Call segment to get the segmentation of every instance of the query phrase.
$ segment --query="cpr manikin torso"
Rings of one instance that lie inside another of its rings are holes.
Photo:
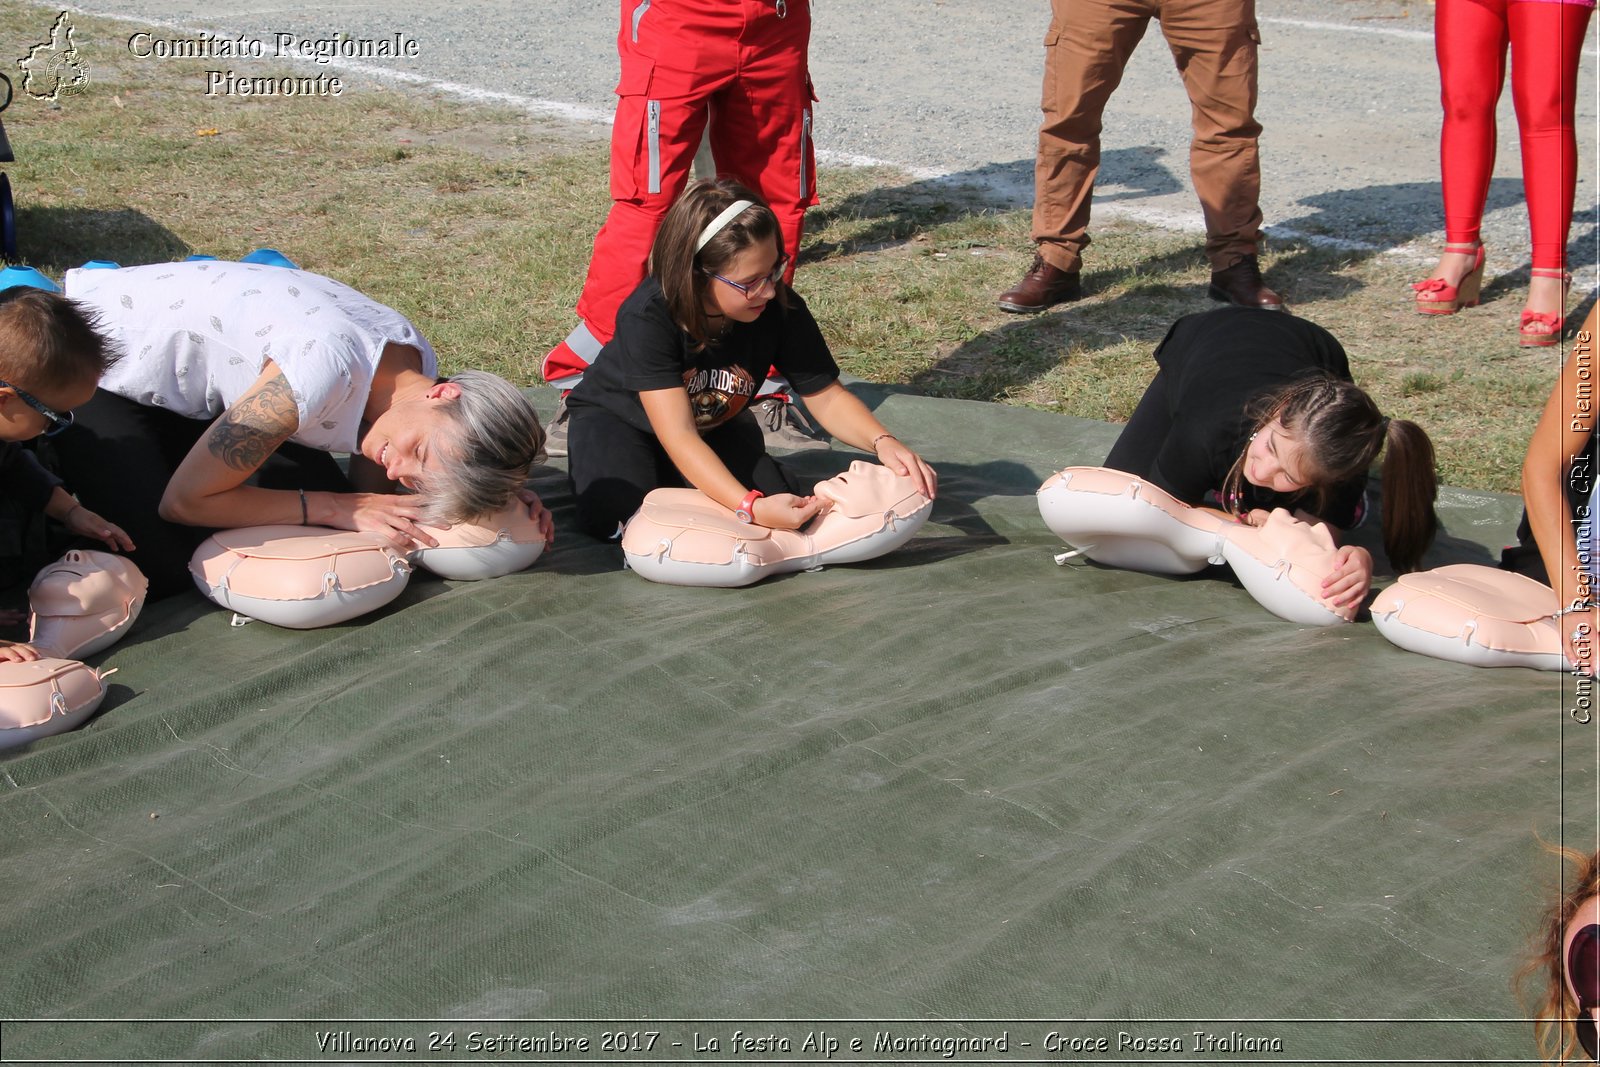
[[[1316,625],[1351,621],[1354,608],[1340,608],[1322,599],[1322,583],[1335,569],[1336,545],[1327,525],[1302,523],[1287,512],[1276,508],[1261,527],[1244,526],[1182,503],[1158,487],[1130,474],[1097,467],[1069,467],[1050,477],[1037,492],[1041,515],[1051,530],[1089,559],[1109,566],[1167,574],[1194,574],[1210,564],[1227,563],[1248,591],[1269,611],[1293,622]]]
[[[256,619],[284,627],[304,629],[337,624],[381,608],[396,599],[408,584],[413,564],[453,580],[476,580],[502,576],[528,567],[542,554],[546,542],[524,504],[515,500],[500,512],[479,521],[444,528],[422,527],[440,544],[404,555],[375,534],[299,526],[254,527],[220,531],[204,541],[191,560],[190,570],[203,594],[245,620]]]
[[[111,671],[98,671],[77,660],[109,647],[127,633],[140,613],[148,586],[145,577],[127,558],[100,551],[74,550],[39,573],[29,590],[31,608],[30,641],[43,658],[31,662],[0,662],[0,750],[75,728],[95,713],[107,691],[103,679]]]
[[[1372,606],[1373,623],[1388,640],[1409,651],[1479,666],[1518,666],[1557,671],[1573,669],[1565,655],[1558,596],[1553,589],[1523,575],[1481,565],[1459,564],[1404,575],[1377,596]]]
[[[693,489],[659,489],[651,492],[623,531],[622,546],[626,564],[646,579],[669,584],[718,587],[746,586],[771,575],[875,558],[904,545],[925,522],[933,504],[911,481],[878,464],[855,461],[845,473],[817,484],[815,494],[831,503],[828,509],[801,530],[777,530],[740,522],[731,511]]]

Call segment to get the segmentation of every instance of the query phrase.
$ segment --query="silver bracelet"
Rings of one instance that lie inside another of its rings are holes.
[[[1552,617],[1560,617],[1578,612],[1594,610],[1598,606],[1596,602],[1592,600],[1585,600],[1583,601],[1575,602],[1571,605],[1557,610]]]

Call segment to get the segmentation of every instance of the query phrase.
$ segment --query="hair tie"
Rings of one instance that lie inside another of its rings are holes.
[[[1382,417],[1380,425],[1381,435],[1386,438],[1387,437],[1391,421],[1390,417]]]
[[[740,199],[731,204],[718,215],[701,231],[694,248],[697,254],[704,248],[707,243],[740,214],[745,210],[754,205],[752,201]]]

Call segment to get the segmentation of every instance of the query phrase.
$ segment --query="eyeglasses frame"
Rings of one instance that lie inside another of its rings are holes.
[[[9,389],[26,404],[44,416],[51,425],[42,434],[46,437],[53,437],[73,425],[75,418],[71,411],[60,413],[44,404],[28,392],[0,378],[0,388]]]

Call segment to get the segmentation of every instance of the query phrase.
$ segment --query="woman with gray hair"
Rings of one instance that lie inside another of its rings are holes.
[[[76,410],[77,423],[51,442],[84,504],[127,528],[138,550],[131,556],[149,578],[152,599],[193,587],[186,566],[195,547],[212,528],[296,524],[375,532],[403,551],[436,543],[421,527],[473,520],[520,496],[551,538],[550,515],[524,483],[545,437],[530,403],[511,383],[481,370],[440,378],[433,349],[406,318],[347,286],[311,272],[263,263],[202,260],[136,267],[68,271],[66,293],[99,318],[100,329],[126,353],[88,404]],[[334,463],[333,452],[351,453],[348,476]]]

